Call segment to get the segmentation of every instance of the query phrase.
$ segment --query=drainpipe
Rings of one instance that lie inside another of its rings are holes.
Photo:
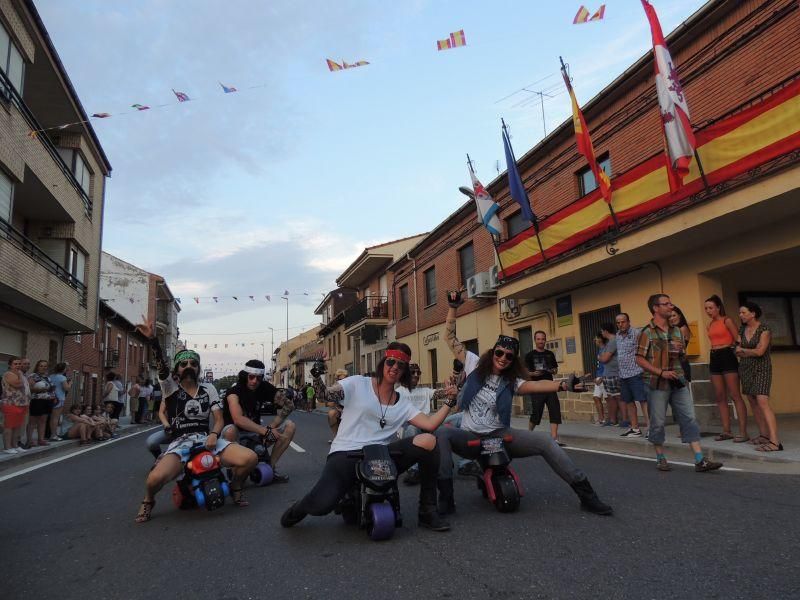
[[[418,301],[416,271],[416,260],[409,255],[411,254],[407,252],[406,259],[412,261],[412,272],[414,287],[414,301],[415,309],[414,307],[415,325],[415,335],[418,353],[421,355],[421,349],[419,337]],[[418,356],[418,360],[421,360],[421,356]]]

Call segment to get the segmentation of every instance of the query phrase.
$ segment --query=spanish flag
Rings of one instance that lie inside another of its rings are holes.
[[[466,40],[464,31],[463,29],[456,32],[452,32],[450,35],[451,46],[455,48],[456,47],[466,46]]]
[[[602,196],[607,203],[611,204],[611,186],[609,177],[598,165],[590,135],[583,115],[580,109],[562,59],[562,73],[564,81],[571,99],[574,127],[577,147],[580,153],[587,159],[590,168],[600,189]]]

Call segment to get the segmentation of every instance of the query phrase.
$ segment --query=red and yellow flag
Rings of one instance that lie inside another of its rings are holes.
[[[329,71],[335,71],[342,70],[343,67],[334,61],[330,59],[326,59],[327,65],[329,69]]]
[[[569,94],[571,99],[573,118],[573,122],[578,150],[587,160],[603,197],[607,203],[611,204],[611,185],[609,177],[598,165],[590,135],[583,114],[579,107],[576,97],[565,68],[562,65],[562,74]]]

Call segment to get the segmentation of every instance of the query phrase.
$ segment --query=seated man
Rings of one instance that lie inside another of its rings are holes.
[[[335,401],[325,403],[328,408],[327,417],[329,426],[332,433],[332,438],[328,441],[329,445],[337,435],[342,416],[342,406]],[[348,376],[348,372],[344,369],[337,369],[334,374],[336,382],[340,381]]]
[[[237,383],[228,392],[223,403],[223,414],[225,425],[222,431],[223,439],[236,443],[243,435],[269,439],[270,433],[275,437],[274,446],[270,454],[270,462],[273,469],[273,483],[287,483],[290,477],[277,473],[277,462],[288,447],[295,433],[296,425],[287,418],[294,408],[292,401],[278,393],[277,388],[264,379],[265,368],[264,363],[258,360],[250,360],[239,373]],[[260,409],[263,403],[273,403],[279,405],[277,413],[268,427],[261,425]]]
[[[158,367],[158,375],[164,396],[159,417],[170,438],[169,446],[156,462],[147,478],[145,495],[135,520],[139,523],[149,522],[155,502],[155,496],[165,484],[179,476],[183,471],[192,447],[202,443],[207,450],[220,457],[222,466],[233,469],[230,487],[233,502],[239,506],[247,506],[242,489],[244,480],[257,464],[257,456],[253,451],[219,437],[224,424],[218,394],[213,385],[199,382],[201,367],[199,354],[190,350],[181,350],[174,356],[172,374],[163,358],[160,345],[151,324],[139,324],[136,330],[148,339]]]

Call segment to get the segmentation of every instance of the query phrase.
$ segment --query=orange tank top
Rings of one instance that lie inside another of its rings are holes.
[[[708,335],[712,346],[728,346],[733,345],[734,341],[735,341],[733,336],[726,326],[724,319],[712,321],[708,329]]]

